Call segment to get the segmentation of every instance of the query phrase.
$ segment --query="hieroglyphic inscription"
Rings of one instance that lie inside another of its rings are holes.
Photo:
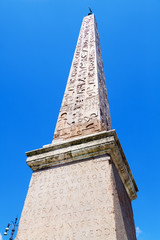
[[[84,18],[82,25],[75,52],[66,88],[62,104],[57,123],[54,136],[54,139],[63,139],[70,138],[81,135],[86,135],[92,133],[110,129],[111,125],[109,122],[110,117],[108,101],[106,97],[108,93],[104,93],[107,89],[104,87],[105,81],[99,82],[99,78],[102,79],[101,72],[103,67],[101,54],[99,54],[99,50],[100,46],[99,39],[97,36],[98,31],[94,14]],[[100,103],[104,100],[107,103]],[[100,113],[105,110],[104,114]],[[106,109],[103,107],[106,106]]]
[[[68,239],[72,240],[107,239],[115,239],[115,229],[113,203],[113,193],[111,179],[111,167],[108,156],[106,156],[88,161],[82,162],[41,171],[33,173],[28,193],[23,210],[16,240],[36,240],[34,239],[63,240]]]

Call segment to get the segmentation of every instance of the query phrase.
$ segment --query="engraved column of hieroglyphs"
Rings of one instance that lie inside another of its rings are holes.
[[[94,120],[98,117],[96,105],[94,101],[94,96],[96,93],[94,87],[95,89],[95,63],[94,59],[95,53],[95,46],[93,45],[93,41],[95,41],[94,34],[93,35],[94,29],[93,23],[94,21],[92,15],[90,18],[83,20],[86,24],[86,30],[84,36],[84,40],[82,49],[81,54],[81,60],[83,63],[83,69],[81,64],[81,68],[79,72],[79,79],[83,80],[85,84],[85,88],[82,96],[84,100],[83,103],[83,117],[82,121],[83,125],[82,131],[88,130],[90,127],[95,128]],[[79,94],[78,92],[77,97],[79,97],[78,94]]]
[[[98,71],[99,87],[100,104],[101,120],[103,124],[105,129],[108,130],[112,129],[111,125],[111,121],[110,114],[109,105],[108,101],[107,92],[105,78],[103,64],[101,50],[99,37],[97,24],[95,20],[95,28],[97,52],[97,67]]]
[[[66,88],[59,116],[56,128],[54,137],[56,138],[60,136],[58,135],[62,136],[66,134],[70,134],[66,131],[65,133],[65,129],[67,128],[74,124],[74,121],[73,116],[75,116],[73,112],[74,112],[74,107],[76,88],[77,74],[79,63],[80,65],[80,55],[82,47],[83,36],[84,34],[85,24],[83,21],[82,25],[78,41],[74,56],[73,61],[70,72]]]
[[[78,72],[78,76],[76,90],[75,108],[76,112],[75,114],[76,118],[76,124],[80,124],[82,128],[81,130],[79,129],[80,131],[84,130],[82,126],[85,121],[85,114],[84,107],[86,103],[85,102],[86,83],[87,75],[87,71],[88,53],[89,35],[90,29],[89,22],[89,18],[87,21],[86,18],[83,22],[84,26],[85,26],[83,38],[82,47],[80,57],[80,62]]]

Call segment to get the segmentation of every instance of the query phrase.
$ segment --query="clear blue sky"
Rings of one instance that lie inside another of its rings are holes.
[[[108,92],[113,128],[116,130],[136,181],[139,188],[138,198],[133,203],[134,216],[136,226],[142,231],[137,240],[160,240],[159,226],[160,204],[160,183],[159,176],[160,172],[159,147],[160,99],[159,95],[160,83],[160,59],[160,0],[70,0],[66,1],[44,0],[0,0],[0,107],[0,157],[0,233],[3,233],[8,221],[14,219],[18,213],[20,217],[32,172],[26,164],[25,152],[41,147],[46,144],[51,143],[57,118],[70,68],[82,20],[88,13],[88,5],[92,8],[95,14],[98,24]]]

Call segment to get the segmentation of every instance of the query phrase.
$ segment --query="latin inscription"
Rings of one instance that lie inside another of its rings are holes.
[[[108,157],[106,156],[97,160],[87,161],[66,166],[64,166],[33,173],[32,178],[22,214],[19,229],[19,233],[17,236],[16,240],[21,239],[26,240],[37,239],[54,239],[58,240],[67,239],[84,239],[104,239],[111,234],[112,228],[114,229],[114,223],[112,227],[110,222],[113,222],[113,207],[111,178],[110,165],[108,162]],[[25,233],[25,237],[20,235],[21,233]],[[33,232],[33,236],[29,237],[31,232]],[[47,231],[48,235],[44,236]]]

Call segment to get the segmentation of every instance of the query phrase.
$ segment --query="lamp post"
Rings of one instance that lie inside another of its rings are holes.
[[[13,240],[14,233],[16,228],[18,225],[17,220],[18,222],[18,216],[17,218],[16,216],[15,221],[10,221],[7,226],[4,233],[5,237],[7,234],[7,233],[9,230],[10,225],[12,225],[12,229],[10,238],[9,239],[9,240]]]

